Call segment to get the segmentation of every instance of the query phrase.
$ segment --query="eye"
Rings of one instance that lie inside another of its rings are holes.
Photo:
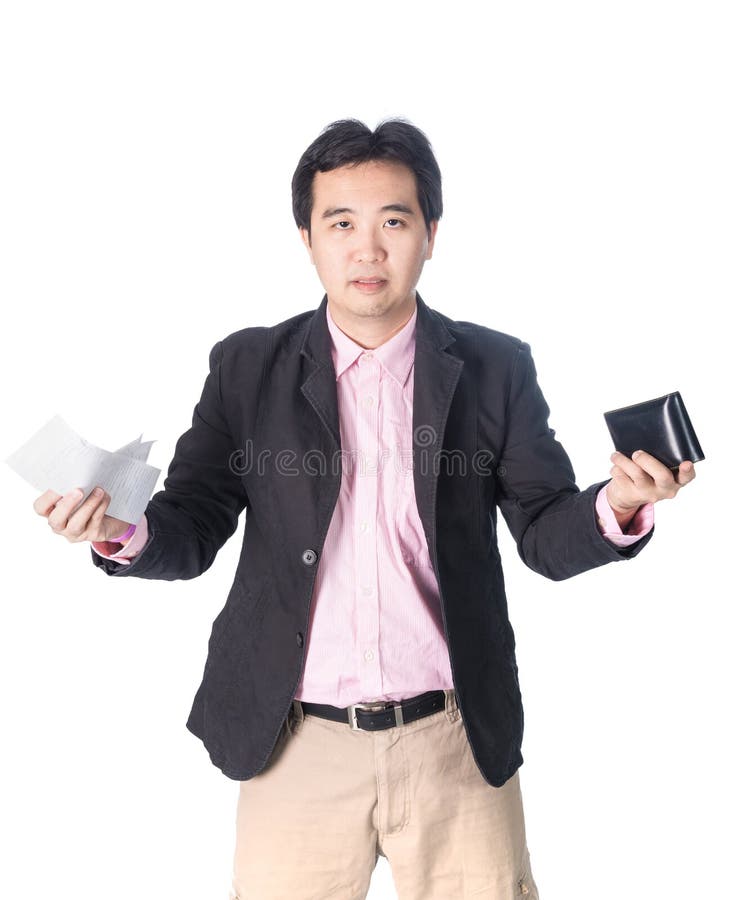
[[[350,223],[346,221],[341,221],[336,223],[335,224],[334,226],[336,230],[346,230],[346,229],[338,227],[344,225],[349,227]]]
[[[402,226],[406,223],[401,220],[396,218],[392,218],[387,220],[386,224],[395,223],[395,225],[390,225],[391,229],[395,229],[398,226]]]

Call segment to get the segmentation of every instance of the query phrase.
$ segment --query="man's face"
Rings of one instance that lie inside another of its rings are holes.
[[[415,301],[415,291],[425,260],[431,258],[437,222],[432,221],[430,237],[418,201],[415,178],[410,169],[399,162],[374,161],[353,166],[345,166],[326,172],[317,172],[313,182],[313,204],[311,220],[311,245],[306,228],[299,231],[327,294],[331,311],[341,314],[343,321],[380,317],[392,322],[411,314]]]

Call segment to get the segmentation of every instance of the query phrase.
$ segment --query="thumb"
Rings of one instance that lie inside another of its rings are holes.
[[[90,518],[87,531],[88,540],[93,541],[109,541],[124,534],[129,528],[130,524],[117,518],[106,515],[106,511],[112,498],[106,492],[103,499]]]

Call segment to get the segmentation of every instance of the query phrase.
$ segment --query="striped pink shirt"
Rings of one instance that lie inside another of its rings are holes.
[[[315,584],[304,669],[295,699],[343,707],[360,702],[404,699],[426,691],[453,687],[447,644],[444,636],[438,589],[415,500],[411,463],[413,375],[416,311],[399,333],[373,351],[364,349],[336,327],[327,306],[327,320],[332,340],[332,356],[336,375],[343,464],[341,488],[325,542]],[[629,546],[649,531],[653,523],[653,503],[642,506],[623,534],[607,501],[605,490],[599,491],[595,510],[603,523],[601,534],[618,546]],[[117,554],[107,555],[108,544],[92,544],[96,552],[125,564],[146,544],[148,526],[144,515],[134,536]]]

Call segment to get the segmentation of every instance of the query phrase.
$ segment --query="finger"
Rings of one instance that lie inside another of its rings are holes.
[[[48,489],[35,500],[33,504],[33,508],[36,513],[42,516],[46,517],[56,504],[63,496],[52,489]]]
[[[97,510],[99,506],[104,500],[105,492],[100,486],[95,488],[77,510],[75,510],[69,518],[63,535],[71,539],[82,539],[87,531],[92,514]]]
[[[676,480],[671,469],[651,454],[642,450],[638,450],[633,453],[633,461],[645,471],[655,482],[656,486],[665,490],[669,490],[675,486]]]
[[[685,461],[680,464],[676,478],[676,480],[679,485],[683,485],[688,483],[696,477],[695,467],[693,462],[689,461]]]
[[[48,516],[48,524],[55,533],[60,533],[65,529],[68,520],[73,511],[83,496],[83,490],[76,488],[66,493],[57,502]]]
[[[643,467],[637,464],[637,462],[619,452],[614,452],[611,457],[617,469],[621,472],[626,474],[631,481],[638,487],[643,488],[650,487],[653,483],[653,479]]]
[[[680,486],[674,472],[659,460],[644,451],[637,451],[633,454],[636,462],[644,468],[655,481],[655,499],[671,499],[676,496]]]
[[[613,465],[608,472],[612,476],[612,480],[625,490],[635,486],[633,481],[623,468],[617,465]]]
[[[109,494],[103,492],[102,498],[99,504],[91,515],[87,528],[87,540],[107,539],[104,536],[103,520],[110,502],[111,498]]]
[[[628,509],[634,509],[640,506],[642,493],[641,488],[637,486],[623,469],[615,465],[610,470],[613,479],[607,484],[607,498],[611,507],[621,511]]]

